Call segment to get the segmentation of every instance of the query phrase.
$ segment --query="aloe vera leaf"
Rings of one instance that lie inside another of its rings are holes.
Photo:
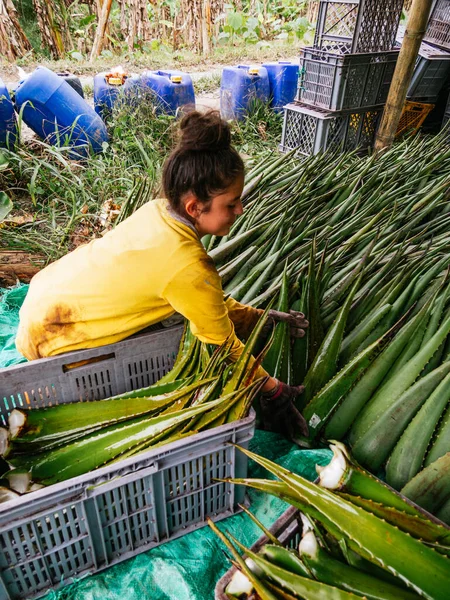
[[[322,343],[324,335],[323,329],[320,316],[320,305],[317,287],[318,287],[315,270],[316,252],[316,240],[312,240],[307,281],[307,296],[308,302],[307,313],[309,322],[308,341],[308,367],[312,364],[318,350]]]
[[[395,378],[396,375],[401,372],[402,368],[412,359],[423,345],[424,336],[429,322],[430,313],[427,313],[419,324],[411,339],[410,343],[406,346],[400,355],[394,363],[388,374],[388,378]]]
[[[269,305],[261,316],[249,337],[238,360],[232,365],[232,372],[230,377],[224,386],[222,394],[226,395],[239,388],[248,368],[254,347],[258,338],[259,337],[266,322],[270,305]]]
[[[381,580],[365,572],[359,570],[334,558],[322,548],[319,545],[313,532],[309,530],[300,542],[299,551],[301,557],[313,574],[314,578],[326,584],[338,587],[359,597],[363,596],[369,600],[398,600],[401,596],[403,600],[411,600],[421,598],[418,595]]]
[[[334,301],[340,300],[342,296],[355,282],[357,280],[361,281],[359,275],[364,268],[369,258],[375,242],[375,238],[369,245],[369,247],[354,269],[331,289],[323,299],[321,307],[322,309],[326,309],[327,305]],[[352,296],[354,296],[357,290],[355,290]]]
[[[425,512],[405,498],[394,489],[379,479],[359,465],[350,454],[345,445],[335,440],[329,445],[334,454],[332,460],[325,467],[315,466],[319,476],[319,485],[328,489],[370,500],[406,513],[411,516],[427,519],[433,521],[434,517]],[[441,535],[449,535],[445,530]]]
[[[328,422],[333,412],[358,379],[370,366],[395,334],[396,328],[394,327],[378,340],[362,351],[344,366],[316,395],[303,410],[303,415],[308,422],[310,430],[309,433],[309,439],[314,439]],[[298,401],[298,408],[303,407],[301,397]]]
[[[308,329],[306,329],[304,338],[295,338],[292,347],[292,367],[293,385],[298,385],[302,384],[307,371],[307,362],[308,334]],[[302,294],[300,299],[291,306],[293,310],[305,313],[306,311],[306,285],[304,285],[302,289]]]
[[[274,582],[290,594],[309,600],[346,600],[351,598],[355,598],[355,596],[344,591],[335,586],[328,585],[291,572],[276,565],[267,560],[260,555],[253,552],[241,544],[229,533],[230,539],[262,570],[264,579],[269,579]]]
[[[192,364],[195,359],[195,355],[198,349],[200,342],[191,332],[189,326],[187,326],[183,339],[182,338],[183,345],[178,354],[172,369],[161,378],[158,382],[161,385],[192,375]]]
[[[278,261],[280,255],[280,251],[276,251],[271,260],[267,266],[256,280],[251,286],[248,290],[244,296],[241,301],[244,304],[248,303],[258,295],[270,276],[270,275]]]
[[[288,324],[284,322],[280,322],[275,325],[273,341],[264,359],[263,364],[264,369],[273,377],[278,377],[287,383],[287,378],[283,378],[281,375],[283,368],[285,339],[289,334]],[[277,310],[283,312],[288,312],[289,280],[285,270],[277,306]]]
[[[404,532],[427,543],[428,546],[433,548],[450,559],[450,531],[446,529],[443,523],[430,526],[430,521],[420,517],[409,515],[402,511],[373,501],[369,499],[338,492],[338,496],[372,513],[381,519],[397,527]],[[441,531],[439,533],[439,526]]]
[[[249,259],[255,254],[257,250],[257,246],[251,246],[237,256],[237,257],[221,267],[218,270],[223,286],[232,279],[235,274],[240,271],[241,268],[248,263]]]
[[[193,381],[193,376],[182,379],[178,379],[162,384],[159,381],[146,388],[142,388],[113,396],[109,400],[118,398],[125,400],[133,398],[156,396],[169,393],[175,391],[184,386],[190,385]]]
[[[305,388],[305,401],[308,401],[335,375],[337,367],[337,358],[339,353],[344,331],[346,321],[354,295],[360,282],[356,282],[349,294],[338,315],[332,326],[325,336],[321,345],[307,374],[304,382]]]
[[[389,484],[396,489],[402,489],[420,470],[429,444],[436,426],[442,413],[450,399],[450,374],[447,374],[423,405],[406,429],[395,447],[388,461],[386,469],[386,477]]]
[[[386,409],[379,419],[357,443],[357,453],[359,458],[363,457],[366,464],[370,465],[371,470],[377,471],[387,459],[411,421],[440,383],[450,371],[450,362],[446,362],[426,376],[422,377],[411,386],[392,403]]]
[[[295,552],[279,545],[269,544],[265,544],[259,554],[269,562],[294,574],[306,577],[310,577],[310,573],[308,569]]]
[[[390,304],[385,304],[369,314],[367,318],[362,322],[348,335],[343,339],[339,356],[340,364],[345,364],[354,354],[363,342],[374,329],[381,319],[382,319],[391,311],[392,305]]]
[[[243,558],[242,558],[233,545],[228,539],[208,517],[207,520],[207,524],[225,545],[233,556],[237,564],[236,565],[247,577],[251,582],[254,588],[262,600],[277,600],[277,597],[271,593],[247,565]]]
[[[140,417],[134,420],[110,426],[56,450],[30,457],[30,465],[33,481],[47,486],[85,473],[99,467],[123,453],[128,451],[133,446],[154,438],[175,425],[179,425],[192,417],[216,406],[221,401],[213,402],[184,410],[169,416],[159,416],[150,418]]]
[[[450,525],[450,497],[437,509],[436,510],[436,517],[448,525]]]
[[[189,386],[165,395],[123,400],[119,398],[102,400],[94,402],[63,404],[48,408],[28,410],[14,409],[11,414],[9,419],[11,435],[15,445],[22,444],[34,444],[38,445],[68,436],[77,435],[91,429],[106,426],[160,410],[168,405],[178,401],[198,389],[199,385],[203,385],[206,382],[197,382]]]
[[[218,247],[212,250],[207,254],[218,264],[219,264],[253,236],[269,226],[265,223],[260,223],[251,229],[240,234]]]
[[[267,378],[260,378],[243,389],[243,394],[237,397],[236,401],[233,403],[226,416],[225,422],[229,423],[235,421],[239,420],[247,416],[253,401],[261,390]]]
[[[379,387],[395,360],[408,342],[426,311],[425,306],[422,311],[403,326],[391,342],[375,360],[344,399],[327,425],[324,433],[327,439],[342,439],[360,412]]]
[[[233,277],[224,287],[224,292],[234,297],[236,294],[240,294],[249,287],[248,280],[254,281],[260,272],[261,265],[265,265],[270,261],[270,257],[266,257],[267,249],[265,246],[259,246],[247,261],[246,263]]]
[[[450,570],[450,561],[421,542],[380,519],[371,513],[343,500],[327,490],[316,485],[268,460],[240,447],[242,452],[288,485],[301,501],[307,503],[309,507],[313,507],[315,513],[322,515],[339,529],[346,538],[349,546],[365,558],[389,571],[398,577],[417,593],[431,600],[446,600],[448,596],[448,581]],[[423,569],[423,564],[427,564],[427,569]],[[450,477],[447,484],[450,488]],[[433,572],[433,577],[428,576]]]
[[[401,490],[402,494],[429,512],[433,513],[450,498],[450,451],[430,464],[413,477]]]
[[[450,452],[450,403],[446,409],[440,422],[430,446],[423,465],[426,467],[448,452]]]

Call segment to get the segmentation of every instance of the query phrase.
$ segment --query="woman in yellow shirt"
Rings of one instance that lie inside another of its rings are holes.
[[[119,341],[178,312],[189,320],[193,334],[203,342],[219,345],[227,341],[231,350],[230,359],[235,361],[242,351],[243,345],[239,338],[246,338],[258,320],[261,311],[241,304],[230,298],[224,299],[220,278],[212,260],[205,251],[200,239],[207,234],[226,236],[237,216],[244,212],[240,198],[244,183],[244,167],[242,159],[232,146],[229,125],[215,112],[205,113],[191,112],[180,123],[181,135],[179,143],[163,165],[163,182],[164,198],[149,202],[105,236],[80,247],[44,269],[33,278],[25,301],[20,312],[20,321],[16,344],[19,351],[30,360],[51,356],[70,351],[101,346]],[[291,402],[303,389],[288,386],[268,376],[261,368],[259,374],[267,376],[261,400],[263,420],[269,429],[291,431],[293,420],[305,429],[305,423]],[[289,314],[272,312],[274,319],[288,320],[295,335],[303,335],[307,322],[301,313]]]

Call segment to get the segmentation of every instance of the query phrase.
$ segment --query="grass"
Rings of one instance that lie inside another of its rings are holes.
[[[19,226],[4,224],[0,238],[0,248],[15,249],[42,255],[49,263],[113,227],[112,215],[120,210],[120,219],[125,218],[143,202],[158,195],[161,167],[173,144],[177,122],[174,117],[157,114],[151,96],[142,95],[128,103],[117,104],[108,122],[110,141],[103,153],[79,162],[68,160],[66,148],[57,148],[38,141],[25,143],[14,152],[3,151],[3,158],[9,163],[0,172],[0,189],[4,190],[15,204],[10,216],[32,216],[32,221]],[[260,156],[273,151],[280,139],[282,118],[263,104],[255,104],[246,120],[232,123],[233,143],[250,163]]]
[[[220,88],[221,80],[221,71],[211,73],[210,75],[205,75],[198,78],[193,78],[194,91],[196,95],[213,92],[215,92]]]

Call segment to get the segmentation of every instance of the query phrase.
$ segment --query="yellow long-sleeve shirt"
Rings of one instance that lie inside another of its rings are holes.
[[[208,256],[194,228],[171,215],[164,200],[156,200],[146,204],[125,221],[103,237],[80,247],[44,269],[32,279],[28,293],[20,312],[20,321],[16,344],[19,351],[30,360],[75,350],[101,346],[119,341],[178,312],[190,321],[192,331],[201,341],[218,345],[228,340],[231,350],[230,358],[235,361],[241,353],[243,345],[236,335],[234,324],[239,335],[245,335],[254,327],[262,311],[245,306],[230,298],[225,301],[219,276],[213,262]],[[261,368],[257,376],[267,374]]]

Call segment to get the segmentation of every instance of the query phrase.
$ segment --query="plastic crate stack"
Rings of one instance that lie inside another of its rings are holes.
[[[373,144],[377,127],[385,104],[394,72],[399,50],[395,48],[396,36],[404,0],[344,0],[338,1],[320,0],[317,25],[313,47],[307,47],[301,50],[299,86],[296,101],[286,106],[280,150],[286,152],[296,148],[298,154],[310,155],[329,149],[340,150],[366,149]]]
[[[437,102],[440,93],[450,75],[450,51],[433,45],[423,40],[420,48],[411,82],[407,94],[407,99],[397,131],[397,135],[418,130]],[[397,34],[397,44],[401,45],[404,36],[405,28],[401,27]],[[450,0],[447,3],[450,8]],[[433,22],[431,18],[430,24]]]

